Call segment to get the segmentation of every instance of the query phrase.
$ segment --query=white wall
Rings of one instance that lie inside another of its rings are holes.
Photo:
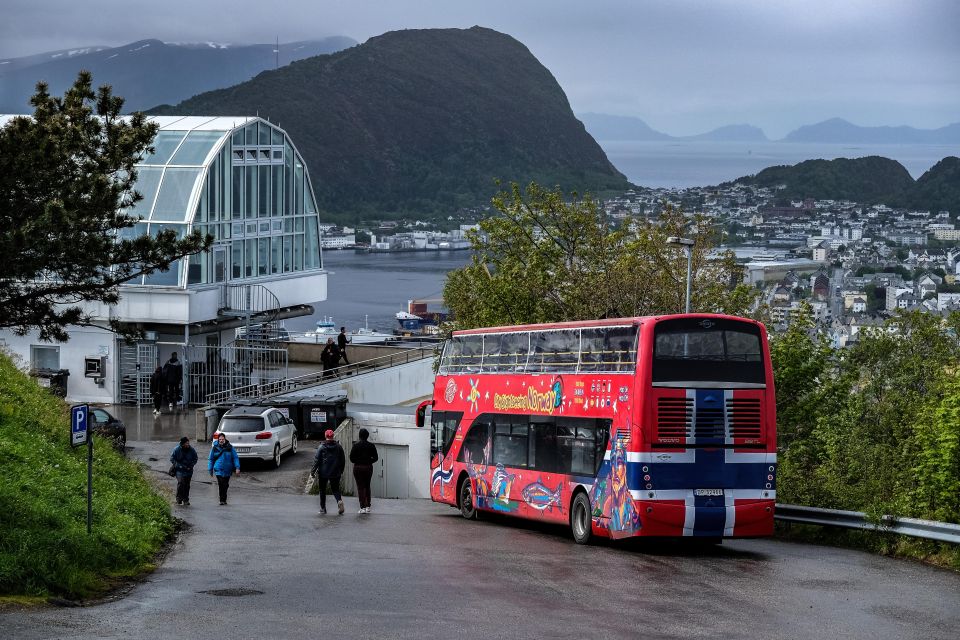
[[[70,370],[70,375],[67,381],[67,401],[79,402],[111,403],[117,383],[116,378],[115,337],[109,330],[92,327],[70,327],[71,339],[65,343],[55,343],[41,342],[35,331],[25,336],[17,336],[9,331],[0,331],[0,343],[5,344],[8,350],[20,358],[19,365],[24,371],[30,369],[30,345],[59,346],[59,368]],[[89,356],[99,356],[106,355],[105,374],[102,386],[97,384],[94,378],[84,378],[84,357]]]
[[[399,413],[393,413],[387,408],[365,407],[361,405],[354,407],[347,404],[347,415],[354,420],[354,434],[358,433],[360,428],[366,428],[370,433],[369,441],[377,445],[402,445],[408,447],[408,460],[407,471],[408,493],[410,498],[430,498],[429,480],[430,476],[430,432],[428,427],[416,428],[413,408],[398,408]]]

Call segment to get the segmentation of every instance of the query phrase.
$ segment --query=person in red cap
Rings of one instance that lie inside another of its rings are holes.
[[[320,515],[326,514],[326,496],[327,482],[330,482],[332,492],[337,502],[339,515],[344,513],[344,505],[340,490],[341,477],[345,467],[345,455],[341,446],[334,438],[334,431],[328,429],[325,433],[325,438],[316,451],[312,474],[318,476],[320,492]]]

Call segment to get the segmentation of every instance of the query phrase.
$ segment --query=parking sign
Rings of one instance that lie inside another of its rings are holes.
[[[76,405],[71,408],[71,446],[76,447],[87,443],[88,435],[88,415],[89,413],[87,405]]]

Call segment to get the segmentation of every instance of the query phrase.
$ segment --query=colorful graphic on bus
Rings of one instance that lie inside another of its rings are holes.
[[[713,538],[771,535],[776,488],[775,397],[765,328],[754,320],[710,314],[687,314],[457,331],[445,345],[436,380],[431,413],[431,497],[459,509],[469,518],[478,510],[500,511],[521,517],[569,524],[578,543],[595,536],[695,536]]]

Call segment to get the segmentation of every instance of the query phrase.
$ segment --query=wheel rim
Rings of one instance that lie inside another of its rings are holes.
[[[574,531],[578,539],[582,539],[585,535],[587,531],[587,518],[586,509],[581,501],[578,500],[575,506],[573,518]]]
[[[292,437],[292,443],[291,450],[292,454],[297,452],[298,443],[298,439],[296,434],[295,433]]]
[[[469,518],[473,515],[474,510],[474,506],[472,498],[472,491],[468,480],[464,482],[461,492],[461,509],[464,515]]]
[[[280,467],[280,449],[279,444],[275,447],[274,454],[274,463],[276,467]]]

